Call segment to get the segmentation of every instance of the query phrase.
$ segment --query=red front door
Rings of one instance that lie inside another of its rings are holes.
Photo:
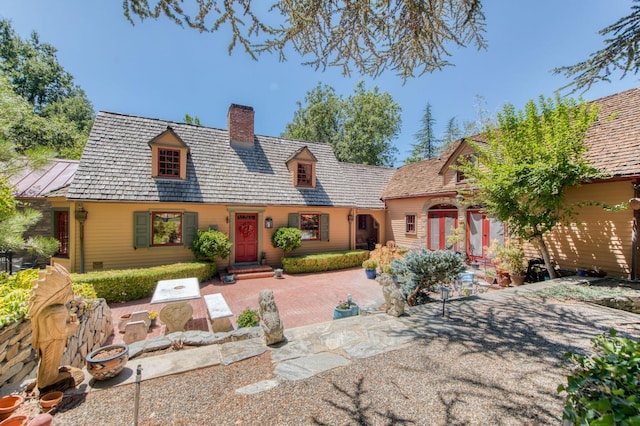
[[[258,225],[257,214],[237,213],[235,217],[235,262],[255,262],[258,260],[257,255],[257,223]]]

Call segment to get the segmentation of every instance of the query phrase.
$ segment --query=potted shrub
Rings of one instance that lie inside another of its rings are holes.
[[[494,240],[489,249],[491,256],[496,267],[497,280],[499,285],[506,288],[511,282],[515,285],[521,285],[524,281],[524,276],[526,272],[526,267],[524,261],[524,253],[521,247],[515,241],[505,245],[501,244]]]
[[[359,315],[359,309],[358,304],[352,301],[351,295],[348,295],[346,301],[340,301],[338,305],[334,309],[333,319],[338,319],[353,316]]]
[[[376,277],[376,271],[378,266],[378,262],[372,259],[366,259],[362,264],[362,266],[365,270],[367,278],[371,279],[375,279]]]
[[[524,282],[526,271],[525,255],[520,245],[512,242],[502,248],[500,256],[502,257],[502,261],[509,274],[512,285],[522,285]]]

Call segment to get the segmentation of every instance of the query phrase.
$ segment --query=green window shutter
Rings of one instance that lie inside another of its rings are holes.
[[[150,236],[151,232],[150,219],[150,213],[146,211],[142,212],[134,212],[134,249],[141,248],[146,248],[150,246]]]
[[[320,240],[323,241],[329,241],[329,215],[327,214],[321,214],[320,217]]]
[[[297,213],[289,213],[288,218],[288,227],[294,228],[298,228],[298,230],[300,226],[299,219],[299,214]]]
[[[191,246],[196,236],[198,228],[198,214],[195,212],[185,212],[183,216],[183,238],[184,246],[189,247]]]

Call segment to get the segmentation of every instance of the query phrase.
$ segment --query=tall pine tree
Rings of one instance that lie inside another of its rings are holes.
[[[437,157],[439,153],[439,148],[441,144],[440,140],[436,139],[434,135],[435,119],[432,114],[430,103],[427,103],[421,121],[422,127],[414,136],[417,142],[418,143],[412,144],[413,148],[410,157],[405,160],[406,164],[433,158]]]

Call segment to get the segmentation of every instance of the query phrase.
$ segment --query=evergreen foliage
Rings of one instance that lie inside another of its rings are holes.
[[[438,156],[442,142],[435,137],[434,130],[436,121],[432,114],[430,103],[427,103],[421,120],[422,127],[414,136],[417,142],[411,146],[413,147],[410,157],[405,160],[405,164],[435,158]]]
[[[315,68],[340,67],[344,75],[350,75],[352,71],[375,77],[387,70],[395,72],[405,80],[452,65],[448,60],[452,48],[474,45],[479,49],[487,47],[483,37],[485,21],[481,0],[388,1],[376,2],[362,0],[348,1],[320,1],[304,2],[281,0],[261,3],[239,0],[186,1],[182,0],[123,0],[124,15],[133,23],[136,16],[139,20],[156,19],[163,15],[180,26],[186,26],[201,32],[216,32],[226,27],[231,30],[229,53],[238,45],[255,60],[262,53],[277,54],[280,60],[286,60],[286,54],[293,50],[306,59],[304,63]]]
[[[214,230],[202,231],[198,230],[191,247],[191,249],[197,259],[205,259],[213,261],[217,258],[225,259],[230,255],[232,244],[228,236],[222,232]]]
[[[610,81],[611,74],[616,71],[621,72],[621,79],[629,73],[637,74],[640,69],[640,57],[638,53],[640,46],[640,0],[632,0],[631,13],[599,31],[600,36],[609,37],[604,39],[605,47],[590,54],[588,59],[569,66],[565,66],[554,69],[554,73],[563,74],[568,77],[573,78],[572,82],[563,88],[573,87],[571,92],[588,90],[593,84],[602,81]]]
[[[292,251],[300,247],[302,243],[302,233],[299,228],[285,227],[279,227],[273,234],[271,239],[273,247],[283,249],[283,256],[286,256],[286,252]]]
[[[451,284],[458,274],[466,270],[461,257],[454,252],[449,250],[433,251],[423,249],[419,251],[411,251],[406,254],[403,259],[395,259],[390,266],[391,272],[404,280],[401,290],[410,306],[426,303],[429,298],[427,292],[439,291],[440,286]]]

